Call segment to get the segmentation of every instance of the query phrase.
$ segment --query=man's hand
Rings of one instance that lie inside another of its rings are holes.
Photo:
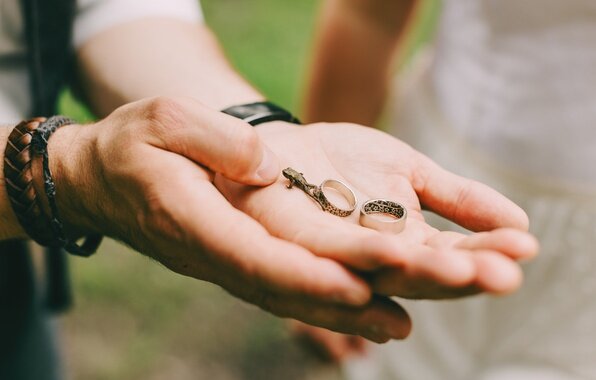
[[[404,204],[408,211],[406,230],[397,235],[384,234],[358,225],[358,210],[348,218],[342,218],[326,213],[302,192],[286,188],[287,180],[282,177],[275,184],[261,189],[239,185],[222,177],[216,178],[216,185],[234,205],[256,219],[275,236],[299,244],[317,255],[338,261],[368,278],[376,293],[401,297],[434,299],[458,297],[483,292],[501,294],[511,292],[521,285],[522,275],[516,260],[531,258],[537,251],[537,242],[527,233],[528,219],[522,210],[497,192],[483,185],[451,174],[405,144],[383,132],[350,124],[318,124],[302,127],[281,123],[268,123],[257,128],[262,138],[280,157],[282,164],[302,172],[311,183],[317,184],[328,178],[343,180],[354,189],[361,203],[371,198],[385,198]],[[436,212],[463,226],[476,231],[490,231],[468,235],[438,230],[425,223],[420,206]]]
[[[406,337],[410,328],[408,317],[401,307],[386,299],[371,299],[371,289],[364,281],[333,260],[317,256],[304,247],[273,236],[255,220],[231,206],[212,184],[215,172],[244,185],[266,185],[276,180],[281,169],[274,154],[269,151],[249,125],[232,117],[208,109],[192,99],[168,99],[159,98],[133,103],[120,108],[105,119],[93,125],[62,127],[50,140],[50,158],[56,182],[59,208],[70,229],[80,234],[95,232],[113,237],[152,257],[176,272],[221,285],[231,293],[278,315],[300,319],[316,325],[352,334],[358,334],[377,342]],[[373,256],[379,254],[374,246],[366,250]],[[363,247],[367,240],[350,239]]]

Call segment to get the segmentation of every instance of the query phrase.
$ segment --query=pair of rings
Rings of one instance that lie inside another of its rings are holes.
[[[319,204],[323,210],[337,216],[344,217],[351,215],[356,208],[358,203],[357,198],[353,190],[347,185],[340,181],[332,179],[328,179],[324,181],[318,186],[308,183],[302,174],[291,168],[283,169],[283,175],[290,180],[288,188],[295,186],[302,190]],[[372,199],[367,201],[361,206],[359,221],[362,226],[388,232],[398,233],[404,230],[407,217],[407,211],[403,205],[389,200],[381,199]],[[348,202],[348,208],[342,208],[335,205],[331,202],[325,194],[325,189],[331,189],[336,191]]]

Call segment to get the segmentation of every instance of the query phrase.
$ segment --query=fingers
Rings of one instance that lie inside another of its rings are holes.
[[[441,269],[435,269],[420,273],[414,273],[392,269],[381,270],[371,280],[371,284],[375,293],[390,296],[397,296],[410,299],[449,299],[463,297],[484,292],[499,295],[508,294],[518,289],[521,285],[523,277],[520,267],[509,258],[497,252],[487,250],[471,253],[460,252],[460,256],[465,257],[474,269],[475,276],[457,276],[458,282],[448,282],[441,278]],[[445,255],[445,259],[456,256],[453,251]]]
[[[216,176],[215,182],[219,189],[236,207],[245,211],[257,219],[273,235],[304,247],[318,256],[332,259],[350,267],[360,270],[371,270],[383,266],[400,266],[404,263],[403,250],[391,237],[373,230],[354,224],[330,214],[321,212],[320,208],[299,191],[290,191],[280,182],[259,191],[226,181],[222,181]],[[276,205],[276,207],[263,207],[263,205]]]
[[[533,258],[538,253],[539,245],[537,240],[533,236],[518,230],[504,228],[488,232],[475,233],[461,239],[456,243],[456,247],[463,249],[475,250],[480,249],[486,249],[500,252],[513,259],[518,260],[524,260]]]
[[[400,269],[388,268],[376,272],[370,281],[375,293],[391,296],[396,296],[413,299],[435,299],[452,298],[453,289],[461,289],[473,283],[477,276],[477,269],[474,262],[465,251],[450,249],[444,249],[440,250],[425,246],[410,246],[408,250],[412,253],[407,265]]]
[[[320,256],[335,260],[355,269],[367,271],[373,270],[383,266],[400,267],[404,265],[410,255],[390,237],[372,230],[354,224],[339,222],[322,218],[302,226],[293,226],[291,230],[298,231],[290,237],[292,241],[306,248]],[[298,221],[287,222],[291,225]],[[282,237],[287,235],[282,233]]]
[[[523,278],[522,272],[519,266],[515,264],[512,260],[498,253],[491,251],[481,251],[471,255],[476,264],[477,270],[477,277],[475,283],[476,287],[490,293],[500,295],[508,294],[516,290],[521,286]]]
[[[281,294],[303,297],[307,299],[354,305],[362,305],[370,300],[370,290],[364,282],[339,264],[327,259],[317,257],[304,248],[271,236],[254,220],[232,207],[214,187],[209,181],[193,179],[193,166],[184,165],[184,159],[171,153],[169,164],[165,158],[161,160],[162,165],[177,165],[177,171],[163,172],[159,191],[162,204],[159,208],[168,214],[164,219],[177,224],[186,236],[187,244],[195,247],[202,246],[209,252],[209,263],[187,254],[176,258],[176,267],[188,275],[204,277],[225,287],[233,293],[240,292],[235,287],[250,285],[271,290]],[[205,273],[204,269],[209,264],[216,269],[211,273]],[[260,297],[257,292],[253,297]]]
[[[423,297],[430,293],[434,293],[437,298],[447,298],[460,297],[482,292],[501,294],[512,292],[520,286],[522,274],[518,265],[513,260],[529,259],[536,254],[538,245],[534,237],[518,230],[510,229],[500,229],[489,232],[475,233],[467,236],[459,233],[446,231],[437,233],[428,239],[426,244],[435,249],[445,251],[447,257],[458,258],[473,264],[476,273],[474,277],[458,284],[454,282],[451,287],[442,280],[437,281],[436,285],[426,283],[427,276],[420,279],[408,277],[406,273],[396,273],[392,279],[388,273],[378,277],[375,291],[380,291],[376,288],[381,286],[384,294],[390,291],[400,290],[409,284],[411,288],[409,293],[402,296],[418,298]],[[438,263],[438,272],[443,269],[440,261],[436,259],[430,259]],[[437,278],[437,272],[430,272]]]
[[[260,139],[254,129],[248,124],[231,116],[209,109],[191,98],[156,98],[149,101],[146,107],[149,111],[149,117],[157,123],[160,127],[155,128],[160,139],[157,145],[162,148],[184,156],[196,162],[237,182],[252,185],[267,185],[273,182],[278,176],[280,172],[279,164],[276,156]]]
[[[443,169],[426,157],[421,156],[418,168],[414,170],[414,176],[412,183],[423,206],[457,223],[466,228],[476,231],[483,231],[503,227],[510,227],[527,231],[529,223],[528,218],[523,210],[498,192],[483,184],[458,176]]]
[[[232,293],[279,316],[296,318],[307,323],[345,333],[359,335],[373,341],[381,343],[391,339],[401,339],[407,336],[411,329],[410,319],[403,308],[389,299],[375,298],[370,302],[370,290],[367,285],[340,265],[328,259],[316,257],[302,247],[269,236],[257,222],[230,206],[217,190],[207,181],[193,179],[192,167],[180,166],[182,158],[173,154],[169,157],[165,154],[160,164],[168,166],[176,163],[179,169],[175,172],[164,173],[164,182],[169,185],[159,190],[175,189],[175,197],[163,196],[161,209],[167,210],[167,218],[161,218],[184,227],[185,231],[191,231],[193,235],[180,237],[185,246],[192,247],[197,245],[194,240],[200,242],[211,254],[207,257],[184,254],[175,262],[176,268],[185,268],[183,273],[190,275],[197,274],[221,285]],[[358,307],[339,305],[343,303],[358,304]],[[205,274],[204,266],[214,269]],[[205,224],[207,214],[209,222]]]
[[[309,324],[342,333],[361,336],[377,343],[384,343],[391,339],[403,339],[408,336],[412,328],[411,321],[406,311],[398,304],[388,298],[380,297],[375,297],[368,305],[359,308],[300,302],[286,298],[277,303],[277,309],[273,312],[283,317],[291,315],[295,318]]]
[[[421,298],[436,299],[461,297],[482,292],[497,294],[510,293],[520,286],[522,278],[520,267],[514,260],[523,260],[531,258],[536,255],[538,247],[536,239],[529,234],[518,230],[504,228],[489,232],[475,233],[466,236],[460,233],[447,231],[434,233],[422,246],[409,248],[413,254],[402,269],[387,269],[377,272],[373,278],[373,291],[378,294],[398,296],[417,299]]]
[[[250,248],[245,252],[238,250],[238,255],[233,259],[232,264],[241,267],[247,283],[255,284],[259,289],[265,289],[287,296],[298,296],[306,300],[315,300],[359,306],[364,304],[370,299],[371,293],[369,287],[359,278],[334,261],[316,256],[304,249],[295,245],[273,237],[266,239],[259,238],[260,242],[252,236],[246,242]],[[259,294],[255,294],[255,298],[259,298]]]

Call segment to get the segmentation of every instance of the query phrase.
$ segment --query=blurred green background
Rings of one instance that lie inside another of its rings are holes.
[[[109,240],[97,255],[88,260],[72,259],[71,266],[75,295],[75,308],[61,320],[62,344],[66,371],[71,379],[99,380],[208,379],[339,379],[339,370],[318,360],[315,356],[296,343],[287,330],[284,322],[233,298],[218,287],[174,274],[149,259]],[[202,0],[206,19],[220,39],[228,56],[237,69],[269,98],[297,112],[309,58],[317,7],[322,1],[308,0]],[[421,22],[412,34],[409,53],[430,37],[438,11],[437,0],[427,0],[421,13]],[[66,93],[61,100],[62,111],[82,121],[93,120],[91,114]]]

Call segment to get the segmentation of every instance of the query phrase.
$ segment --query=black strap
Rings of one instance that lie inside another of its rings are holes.
[[[25,241],[0,241],[0,310],[0,332],[2,336],[2,343],[0,347],[0,357],[5,358],[11,353],[7,350],[12,350],[19,345],[27,325],[27,321],[38,306],[36,295],[37,291],[31,256],[27,255]]]
[[[56,106],[59,93],[74,71],[73,67],[74,55],[72,45],[72,34],[73,22],[76,9],[76,0],[22,0],[23,12],[26,29],[27,51],[27,60],[29,68],[31,95],[33,103],[32,114],[36,116],[48,116],[56,113]]]
[[[33,106],[31,115],[51,115],[56,113],[57,98],[61,89],[68,80],[68,73],[73,73],[72,66],[73,59],[72,38],[72,29],[76,6],[76,0],[22,0],[22,6],[26,30],[29,75],[31,91],[31,97]],[[66,255],[63,250],[53,249],[48,251],[47,266],[46,304],[50,310],[62,310],[68,307],[71,299],[69,283],[67,276],[67,264]],[[24,263],[14,263],[14,267],[18,267]]]
[[[269,102],[257,102],[248,104],[233,106],[220,111],[240,119],[254,126],[264,123],[274,121],[283,121],[296,124],[301,124],[299,120],[288,111],[281,107]]]
[[[78,256],[88,257],[95,253],[102,240],[102,236],[98,235],[94,235],[87,237],[83,245],[79,245],[74,241],[67,238],[64,231],[64,227],[60,217],[56,201],[56,188],[50,168],[49,164],[48,149],[48,141],[52,134],[59,128],[65,125],[74,124],[71,119],[60,116],[54,116],[40,123],[39,127],[33,132],[33,136],[31,142],[31,147],[34,153],[42,157],[42,161],[44,185],[45,194],[49,203],[50,213],[50,225],[53,231],[53,241],[49,245],[56,247],[63,248],[68,252]]]
[[[72,304],[72,293],[70,287],[70,280],[67,256],[62,248],[53,248],[51,247],[46,249],[44,261],[46,270],[46,286],[43,301],[46,308],[49,312],[59,313],[67,310]]]

